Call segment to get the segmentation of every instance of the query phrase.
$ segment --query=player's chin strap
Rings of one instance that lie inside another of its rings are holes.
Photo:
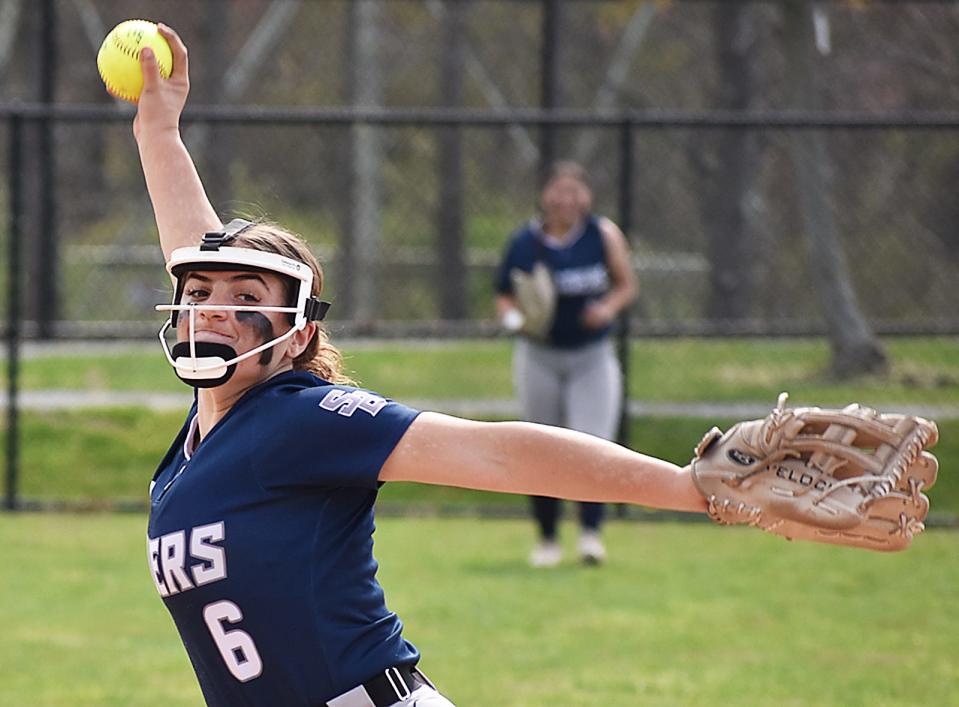
[[[310,295],[314,273],[307,264],[277,254],[244,248],[223,247],[235,239],[239,233],[254,224],[236,218],[221,231],[206,234],[200,246],[176,249],[166,267],[177,280],[172,304],[155,306],[158,311],[168,311],[172,314],[159,333],[160,342],[168,361],[180,379],[192,387],[209,388],[224,384],[233,376],[238,363],[280,343],[304,328],[308,322],[323,320],[331,304]],[[250,305],[180,304],[183,286],[182,278],[187,272],[204,271],[268,271],[300,282],[296,305],[287,307]],[[278,312],[291,314],[292,324],[287,332],[240,355],[228,344],[196,340],[196,315],[197,311],[238,312]],[[188,341],[177,342],[171,349],[166,340],[166,332],[177,323],[177,315],[182,312],[189,313]]]
[[[171,349],[167,343],[165,335],[172,323],[169,319],[160,330],[159,337],[168,361],[173,367],[176,375],[186,384],[199,388],[212,388],[226,383],[235,372],[238,363],[276,345],[292,336],[298,329],[294,325],[284,334],[241,354],[227,344],[195,340],[196,311],[266,311],[295,313],[297,309],[289,307],[252,307],[190,304],[178,307],[179,311],[189,312],[189,340],[176,343]],[[321,320],[329,306],[328,302],[321,302],[320,313],[316,321]],[[165,308],[171,305],[160,305]]]

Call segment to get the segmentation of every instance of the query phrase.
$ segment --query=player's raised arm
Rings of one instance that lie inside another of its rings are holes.
[[[705,512],[706,504],[701,493],[697,490],[687,469],[659,459],[640,454],[593,436],[560,428],[521,422],[477,422],[426,411],[414,421],[383,466],[380,481],[410,481],[502,492],[549,496],[588,501],[624,502],[682,511]]]
[[[180,135],[179,123],[189,90],[189,74],[187,48],[177,34],[168,27],[159,24],[158,29],[170,44],[173,56],[172,73],[168,79],[162,79],[153,52],[144,48],[140,57],[144,83],[134,124],[134,130],[148,191],[153,205],[164,257],[168,261],[173,250],[179,247],[197,244],[205,232],[219,230],[222,222],[210,203],[193,161]]]

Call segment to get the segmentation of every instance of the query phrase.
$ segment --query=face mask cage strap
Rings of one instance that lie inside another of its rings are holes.
[[[242,354],[237,354],[231,350],[232,355],[223,360],[207,363],[199,363],[203,356],[198,356],[198,343],[195,338],[195,319],[196,311],[202,309],[222,310],[220,306],[210,305],[181,305],[182,311],[187,311],[190,323],[189,341],[180,343],[187,345],[189,356],[178,357],[184,360],[179,364],[166,340],[166,332],[171,328],[172,322],[168,319],[162,326],[158,334],[161,346],[168,361],[177,371],[184,373],[184,379],[192,374],[203,374],[210,370],[217,371],[237,364],[289,338],[298,330],[292,326],[287,332]],[[231,309],[245,311],[257,309],[253,307],[236,307]],[[266,309],[273,311],[284,311],[290,308],[271,307]],[[158,305],[158,308],[169,309],[172,305]]]
[[[333,303],[310,296],[306,296],[305,286],[301,286],[301,291],[298,296],[296,305],[287,307],[247,306],[177,304],[180,297],[181,289],[178,285],[173,301],[170,305],[156,305],[155,310],[160,311],[169,311],[172,326],[177,326],[178,314],[194,307],[208,311],[264,311],[285,312],[289,314],[291,323],[296,329],[302,329],[309,321],[323,321]]]
[[[200,247],[200,251],[218,251],[223,246],[236,239],[239,234],[254,225],[252,222],[238,218],[233,220],[225,226],[219,231],[209,232],[204,234]]]
[[[322,321],[325,317],[327,312],[331,306],[331,302],[321,300],[311,296],[306,300],[304,308],[304,315],[307,322],[312,321]]]

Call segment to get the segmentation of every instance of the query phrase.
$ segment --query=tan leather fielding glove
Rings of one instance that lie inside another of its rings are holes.
[[[764,419],[737,423],[724,434],[714,426],[697,446],[691,467],[694,483],[707,500],[709,516],[719,524],[748,524],[785,537],[885,551],[903,550],[923,528],[930,504],[923,492],[934,484],[939,466],[935,456],[924,450],[935,445],[939,436],[935,423],[917,416],[886,414],[855,404],[840,410],[785,407],[787,395],[783,393],[771,414]]]
[[[542,340],[546,338],[552,326],[556,305],[556,291],[550,270],[544,263],[536,261],[530,273],[517,268],[511,269],[510,274],[516,303],[524,318],[521,331],[531,337]]]

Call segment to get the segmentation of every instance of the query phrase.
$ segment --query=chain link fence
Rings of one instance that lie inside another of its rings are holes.
[[[959,10],[946,4],[904,3],[526,2],[361,1],[47,2],[7,2],[0,57],[5,92],[3,134],[9,135],[11,115],[24,115],[21,174],[10,175],[9,138],[0,150],[5,200],[13,179],[23,182],[26,334],[51,337],[149,337],[158,323],[151,306],[167,297],[155,232],[130,130],[130,114],[107,97],[95,72],[95,48],[110,26],[127,16],[148,16],[178,27],[191,49],[193,88],[185,136],[220,214],[270,217],[303,232],[327,266],[332,325],[347,333],[468,335],[492,329],[492,274],[509,233],[535,211],[542,165],[555,157],[581,160],[593,177],[597,209],[627,227],[643,292],[633,311],[631,331],[637,335],[828,333],[833,291],[822,286],[824,274],[877,333],[954,333],[959,329],[956,209],[951,186],[959,159],[959,130],[949,111],[956,106],[959,53],[944,38],[959,22]],[[40,51],[25,39],[33,35],[54,42]]]
[[[929,166],[959,152],[956,130],[924,130],[907,127],[807,129],[789,128],[585,127],[561,125],[553,130],[559,153],[587,135],[612,154],[625,139],[634,146],[630,155],[590,163],[598,209],[628,227],[642,289],[632,322],[636,334],[823,334],[828,306],[816,270],[834,267],[808,232],[815,227],[837,242],[856,307],[879,333],[957,333],[959,276],[950,183]],[[223,214],[273,218],[303,233],[326,265],[332,324],[350,333],[463,335],[480,333],[492,323],[493,273],[509,233],[534,212],[538,190],[537,168],[518,159],[509,125],[447,125],[425,114],[412,125],[329,125],[321,117],[294,126],[245,117],[244,124],[192,123],[184,132],[206,175],[214,174],[224,197],[214,200]],[[169,295],[153,222],[128,124],[61,121],[52,130],[58,156],[99,143],[99,161],[86,163],[85,177],[58,164],[52,196],[56,219],[54,252],[39,252],[25,213],[27,333],[37,335],[39,313],[53,311],[53,337],[151,336],[158,319],[151,308]],[[377,162],[374,173],[360,176],[343,152],[356,148],[359,131],[376,132]],[[819,144],[830,160],[815,164],[815,194],[797,176],[797,143]],[[736,164],[741,183],[731,184],[717,158],[731,147],[749,154],[749,164]],[[460,160],[450,185],[443,163],[443,134],[453,132]],[[212,161],[199,143],[212,133],[222,157]],[[349,182],[361,179],[374,181],[360,192]],[[443,194],[459,205],[452,214]]]

